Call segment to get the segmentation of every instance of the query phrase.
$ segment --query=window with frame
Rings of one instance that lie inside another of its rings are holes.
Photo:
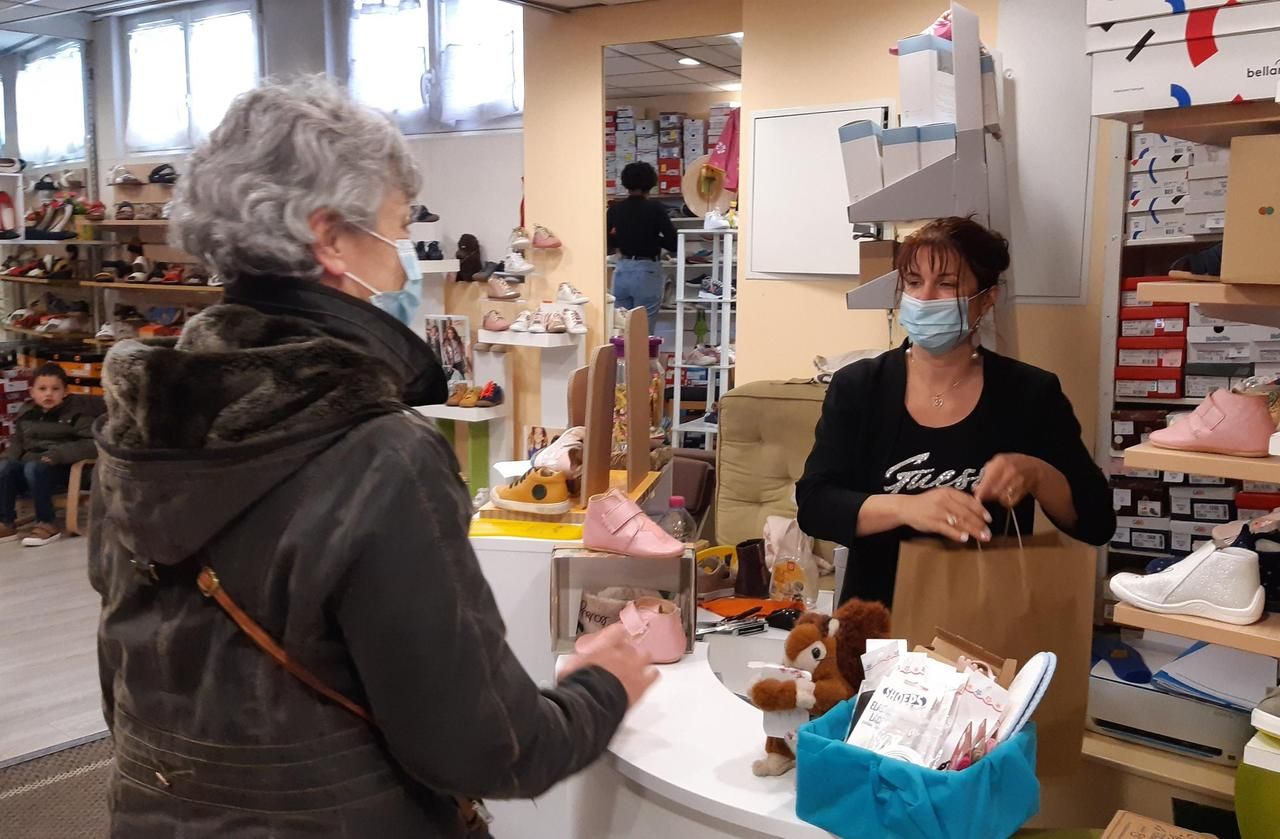
[[[15,86],[17,135],[22,157],[32,164],[41,165],[84,159],[86,146],[83,50],[79,42],[65,42],[27,55],[16,75]]]
[[[228,0],[224,2],[206,3],[125,18],[123,33],[128,95],[125,122],[125,148],[131,153],[190,149],[216,128],[234,97],[254,87],[260,78],[257,22],[251,0]]]
[[[405,133],[414,134],[521,127],[523,107],[523,9],[501,0],[351,0],[348,36],[348,84],[355,99],[393,115]]]

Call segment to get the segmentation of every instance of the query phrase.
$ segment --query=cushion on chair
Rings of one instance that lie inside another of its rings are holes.
[[[796,514],[794,486],[803,473],[804,465],[813,444],[814,434],[827,387],[807,380],[754,382],[728,391],[719,401],[720,437],[717,462],[716,537],[720,544],[734,544],[762,536],[766,518],[772,514],[793,518]]]

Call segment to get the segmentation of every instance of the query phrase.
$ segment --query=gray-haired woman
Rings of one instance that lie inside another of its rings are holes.
[[[416,265],[405,243],[409,202],[420,182],[403,140],[386,119],[353,103],[325,81],[309,80],[289,86],[264,86],[237,99],[209,141],[191,157],[174,203],[175,240],[227,278],[227,302],[192,318],[177,344],[123,342],[109,353],[103,377],[110,414],[96,432],[100,450],[89,573],[103,600],[98,649],[106,714],[114,736],[116,763],[110,794],[113,837],[433,837],[485,832],[471,815],[471,798],[535,796],[600,755],[628,707],[655,678],[651,667],[616,634],[607,637],[551,690],[539,691],[515,659],[467,538],[470,503],[451,450],[436,432],[402,406],[440,366],[405,324],[414,314]]]

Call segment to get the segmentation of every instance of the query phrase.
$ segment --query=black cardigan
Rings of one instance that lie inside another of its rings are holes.
[[[897,436],[906,419],[906,344],[874,358],[858,361],[839,370],[832,379],[816,429],[814,445],[796,489],[799,523],[805,534],[849,547],[851,554],[840,601],[855,596],[892,603],[898,541],[913,534],[907,529],[865,537],[855,535],[860,507],[871,495],[883,492],[884,478],[894,452]],[[1028,454],[1048,462],[1066,476],[1077,514],[1076,524],[1063,532],[1088,544],[1103,545],[1112,537],[1116,524],[1107,480],[1081,441],[1081,428],[1055,374],[982,349],[984,361],[984,400],[988,400],[988,413],[1003,452]],[[1015,512],[1024,534],[1029,532],[1035,509],[1029,498]]]

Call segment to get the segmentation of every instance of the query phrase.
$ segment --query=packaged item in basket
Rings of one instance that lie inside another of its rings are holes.
[[[967,674],[957,671],[953,666],[931,659],[927,654],[911,652],[901,657],[898,666],[881,681],[866,710],[855,725],[847,741],[851,745],[931,769],[946,757],[939,757],[948,733],[948,726],[959,691],[967,681]]]
[[[867,651],[861,657],[864,673],[864,680],[858,689],[859,693],[874,691],[886,675],[895,669],[901,657],[908,652],[907,642],[903,639],[868,639],[866,643]]]
[[[994,733],[1008,703],[1008,691],[996,683],[991,677],[977,669],[972,669],[966,672],[967,680],[959,692],[953,710],[953,718],[942,747],[943,760],[956,753],[966,732],[984,731]]]

